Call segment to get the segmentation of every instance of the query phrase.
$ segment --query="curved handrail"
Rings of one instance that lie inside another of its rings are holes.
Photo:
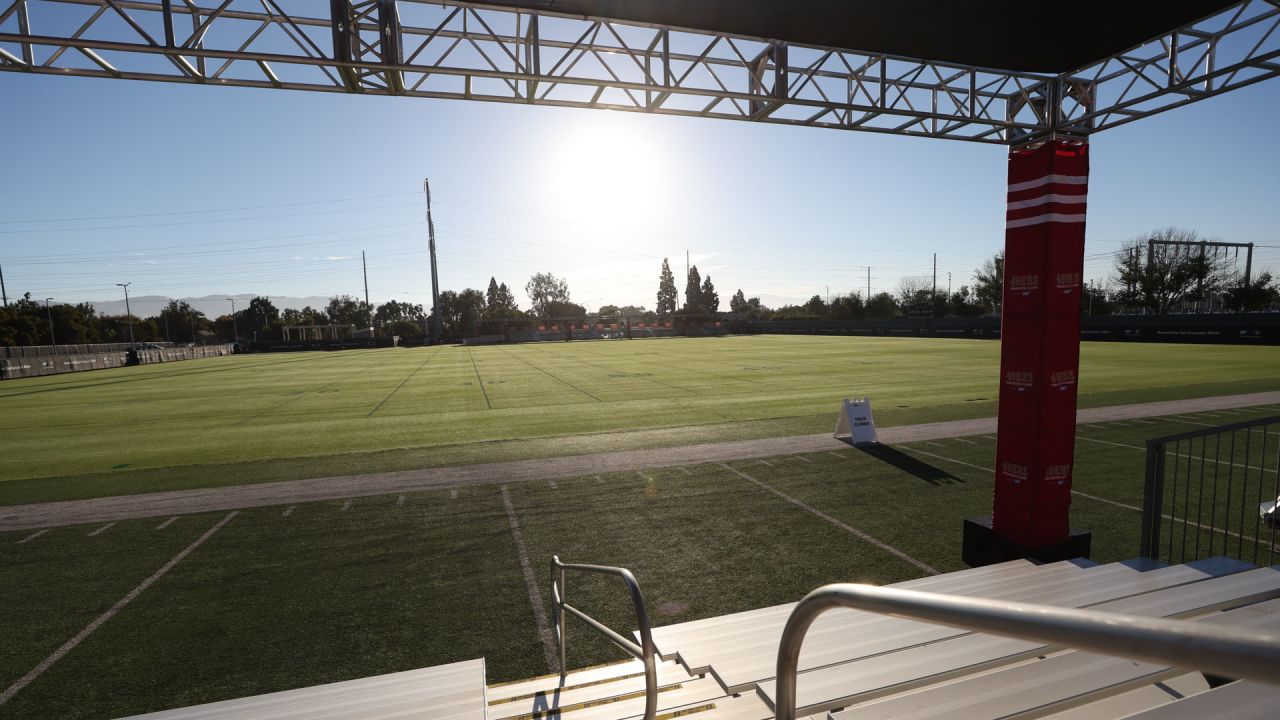
[[[634,657],[643,661],[646,685],[645,693],[646,697],[644,720],[655,720],[657,709],[658,695],[655,654],[651,625],[645,602],[639,586],[633,574],[625,568],[587,564],[569,564],[561,562],[558,556],[552,555],[552,602],[555,625],[555,632],[559,648],[559,670],[562,680],[566,674],[566,638],[564,621],[566,612],[584,621],[591,627]],[[640,641],[638,645],[567,603],[564,584],[566,571],[577,571],[613,575],[621,578],[627,587],[636,616]]]
[[[1001,601],[857,584],[832,584],[813,590],[798,603],[787,622],[780,641],[776,672],[775,720],[795,720],[798,660],[804,636],[817,617],[828,610],[841,607],[861,610],[1015,638],[1039,641],[1132,659],[1212,672],[1223,676],[1280,685],[1280,635],[1249,633],[1238,629],[1188,622],[1025,603]]]

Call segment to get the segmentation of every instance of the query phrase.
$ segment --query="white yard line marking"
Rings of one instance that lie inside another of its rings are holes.
[[[1242,468],[1248,471],[1256,470],[1262,473],[1276,473],[1275,469],[1254,466],[1227,461],[1219,459],[1211,459],[1206,456],[1191,455],[1190,453],[1184,454],[1176,453],[1176,457],[1187,459],[1188,461],[1197,460],[1214,464],[1225,465],[1229,465]],[[1103,444],[1133,449],[1146,452],[1146,448],[1141,446],[1120,443],[1082,436],[1078,436],[1080,439]]]
[[[511,501],[507,486],[503,484],[501,491],[504,506],[507,514],[515,548],[517,553],[538,633],[542,643],[548,668],[552,672],[559,672],[556,646],[550,629],[550,625],[523,539],[518,519]]]
[[[911,451],[935,458],[987,472],[994,472],[993,469],[962,461],[915,448],[910,448]]]
[[[844,455],[841,454],[834,451],[828,451],[827,454],[835,457],[839,459],[844,459]]]
[[[850,526],[796,499],[724,463],[717,463],[727,470],[743,478],[843,530],[909,563],[927,573],[933,575],[940,574],[940,570],[920,561],[864,532]]]
[[[48,529],[43,529],[35,532],[14,543],[16,544],[24,544],[48,532]]]
[[[397,502],[397,507],[401,507],[405,504],[406,496],[402,494],[403,495],[399,495]]]
[[[652,480],[642,471],[636,471],[637,476],[646,482],[650,482]]]
[[[595,479],[598,485],[599,484],[603,484],[604,482],[601,476],[596,474]]]
[[[772,467],[773,463],[769,462],[768,460],[762,459],[757,459],[758,462],[766,466]]]
[[[1158,424],[1156,421],[1145,419],[1136,418],[1132,419],[1132,423],[1133,422],[1145,425]]]
[[[1107,428],[1103,426],[1090,424],[1091,425],[1084,425],[1081,427],[1092,429],[1105,431]]]
[[[692,476],[693,474],[688,468],[681,466],[677,466],[677,469],[684,473],[687,476]]]
[[[977,445],[973,441],[963,438],[958,437],[953,439],[959,442],[966,444],[973,445]]]
[[[1143,510],[1139,507],[1111,500],[1088,494],[1073,489],[1071,492],[1076,495],[1099,502],[1139,512]],[[1166,515],[1164,517],[1171,520],[1173,519]]]
[[[927,444],[938,447],[945,448],[946,446],[942,444],[936,442],[930,441],[925,441],[926,443]]]
[[[803,462],[812,464],[812,460],[802,455],[796,455],[795,458]]]
[[[178,519],[179,519],[179,516],[173,516],[155,528],[158,530],[162,530],[166,528]]]
[[[353,501],[351,499],[347,499],[340,509],[340,512],[344,512],[348,510],[351,506]]]
[[[450,499],[457,499],[458,495],[458,490],[456,489],[452,489],[450,495]]]
[[[1130,423],[1120,421],[1112,421],[1111,424],[1126,427],[1135,427]]]
[[[105,525],[90,533],[88,533],[87,537],[93,537],[98,535],[104,532],[116,524],[114,521]]]
[[[553,480],[548,480],[547,482],[548,486],[552,489],[556,489],[557,485],[555,481]]]
[[[297,505],[291,505],[283,512],[282,517],[287,517],[293,512]]]
[[[0,696],[0,705],[4,705],[25,687],[37,678],[56,662],[81,643],[85,638],[110,619],[169,571],[235,517],[238,511],[232,511],[226,516],[135,588],[34,668],[8,687]]]
[[[1206,423],[1189,420],[1181,417],[1171,417],[1167,419],[1174,422],[1207,427],[1215,427],[1215,425],[1211,423]]]
[[[997,437],[990,435],[983,435],[982,437],[985,439],[992,441],[997,441]]]

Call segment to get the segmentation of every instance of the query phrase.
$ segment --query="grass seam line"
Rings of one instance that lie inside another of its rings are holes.
[[[207,540],[237,515],[239,511],[232,511],[170,560],[72,638],[57,649],[53,653],[0,694],[0,706],[4,705],[20,691],[45,672],[50,667],[77,646],[94,631],[109,620]]]
[[[550,625],[531,565],[515,511],[510,496],[507,485],[501,486],[501,494],[529,599],[539,637],[542,643],[546,662],[551,672],[559,672],[557,652],[550,628]]]
[[[907,562],[931,575],[940,575],[940,571],[881,541],[868,534],[816,509],[809,505],[780,491],[725,463],[717,463],[722,467],[731,472],[782,498],[806,511],[851,534]]]
[[[439,349],[417,367],[371,410],[366,417],[371,417],[400,389],[419,371],[434,359],[443,349]]]
[[[484,382],[478,371],[478,367],[475,361],[470,347],[468,345],[467,350],[468,356],[470,360],[480,388],[486,403],[487,409],[492,410],[492,405],[484,385]]]

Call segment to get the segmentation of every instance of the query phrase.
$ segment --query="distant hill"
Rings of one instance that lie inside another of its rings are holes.
[[[245,308],[256,295],[252,294],[233,295],[217,294],[200,297],[186,297],[177,299],[186,302],[209,318],[214,318],[230,313],[231,305],[227,298],[233,298],[238,310]],[[148,295],[144,296],[130,296],[129,305],[134,315],[141,318],[156,316],[172,299],[166,296]],[[270,296],[271,302],[279,309],[293,308],[298,309],[308,306],[315,308],[325,308],[330,298],[317,296],[305,297]],[[124,297],[118,300],[104,301],[90,301],[99,315],[123,315],[126,311]]]

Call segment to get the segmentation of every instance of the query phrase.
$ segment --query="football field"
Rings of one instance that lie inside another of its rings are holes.
[[[0,391],[0,505],[248,483],[823,432],[831,429],[841,397],[870,395],[881,427],[995,415],[999,344],[990,341],[794,336],[742,337],[553,343],[238,356],[3,382]],[[1280,347],[1087,343],[1083,344],[1079,406],[1090,407],[1280,389]]]

